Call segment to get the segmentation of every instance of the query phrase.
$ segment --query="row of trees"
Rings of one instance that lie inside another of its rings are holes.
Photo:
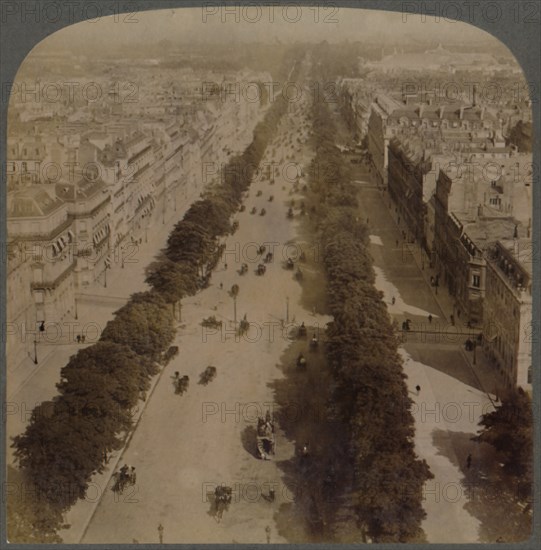
[[[367,227],[357,219],[357,191],[351,181],[349,170],[334,144],[335,130],[327,102],[321,98],[314,101],[313,110],[314,141],[316,154],[311,171],[310,190],[318,203],[317,220],[328,284],[328,301],[333,320],[327,328],[327,359],[335,381],[329,412],[343,428],[342,441],[346,449],[339,457],[342,471],[351,472],[351,477],[341,489],[340,505],[336,507],[336,517],[348,515],[344,511],[353,509],[356,522],[365,534],[376,542],[406,542],[420,539],[422,535],[420,524],[425,515],[422,505],[422,490],[425,482],[432,477],[426,462],[418,459],[414,450],[414,423],[402,363],[397,351],[398,344],[381,293],[374,287],[375,277],[368,249]],[[320,73],[318,80],[325,81],[325,76]]]
[[[230,218],[237,209],[281,117],[286,112],[287,102],[279,98],[268,110],[263,121],[256,126],[253,140],[244,153],[233,158],[223,172],[221,182],[190,207],[181,221],[176,224],[159,259],[148,266],[147,277],[151,290],[133,295],[125,306],[118,310],[102,332],[99,342],[78,352],[61,371],[61,381],[57,384],[58,394],[52,401],[42,403],[33,410],[27,429],[13,440],[14,456],[19,465],[25,486],[32,488],[32,504],[23,506],[11,499],[9,527],[11,542],[57,542],[63,512],[85,495],[93,474],[102,472],[110,452],[121,448],[127,434],[132,429],[132,411],[140,399],[145,399],[152,377],[158,373],[160,359],[174,339],[176,312],[182,298],[194,294],[208,283],[211,270],[216,264],[223,249],[217,243],[218,237],[231,231]]]

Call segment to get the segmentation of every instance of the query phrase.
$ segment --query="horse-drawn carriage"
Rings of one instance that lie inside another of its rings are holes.
[[[267,412],[266,418],[258,418],[257,433],[257,444],[258,458],[265,460],[270,460],[270,455],[275,455],[275,427],[269,413]]]
[[[260,263],[257,267],[256,273],[261,276],[265,274],[266,270],[266,266],[265,265]]]
[[[267,252],[263,260],[264,263],[271,263],[273,259],[273,255],[271,252]]]
[[[239,275],[244,275],[248,270],[248,265],[245,263],[243,263],[238,271]]]
[[[205,385],[206,385],[213,380],[216,376],[217,372],[216,367],[212,366],[208,366],[203,372],[200,376],[200,384]]]
[[[112,490],[113,492],[121,494],[126,486],[131,485],[131,486],[135,485],[136,481],[136,477],[135,468],[129,466],[125,464],[125,465],[121,467],[119,471],[115,472],[113,475],[113,485]]]
[[[214,494],[214,516],[219,523],[222,518],[224,511],[227,511],[232,501],[232,488],[228,486],[222,485],[217,487],[216,488]]]
[[[174,377],[173,382],[175,390],[175,394],[182,395],[188,389],[189,385],[189,376],[185,375],[181,377],[178,371],[176,371]]]
[[[221,328],[223,323],[222,321],[217,320],[215,316],[214,315],[207,318],[204,318],[201,324],[203,327],[208,328]]]

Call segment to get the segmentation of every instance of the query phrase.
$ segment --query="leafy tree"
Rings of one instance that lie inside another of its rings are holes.
[[[488,443],[501,453],[505,468],[511,473],[522,478],[527,482],[531,483],[533,476],[532,472],[533,464],[533,418],[532,403],[529,397],[521,387],[516,390],[510,391],[506,397],[502,399],[502,404],[493,411],[485,414],[481,417],[479,424],[482,428],[476,440]]]
[[[52,402],[45,402],[39,405],[33,411],[25,433],[14,438],[15,458],[27,477],[30,486],[35,487],[37,495],[63,511],[74,504],[78,498],[84,498],[90,478],[100,467],[104,453],[95,440],[100,437],[99,429],[91,416],[89,417],[79,414],[74,414],[60,403],[56,400]]]
[[[129,346],[107,341],[100,341],[94,345],[80,351],[70,359],[69,363],[61,369],[61,381],[56,386],[63,397],[74,396],[80,399],[81,403],[76,407],[90,410],[96,410],[101,406],[100,417],[113,417],[116,424],[122,420],[123,428],[129,428],[129,418],[125,418],[118,415],[119,409],[128,411],[136,405],[142,393],[146,392],[150,386],[150,376],[156,374],[157,370],[150,361],[136,354]]]
[[[175,330],[173,324],[174,320],[171,310],[163,298],[157,293],[145,293],[149,301],[137,301],[132,299],[128,304],[119,310],[113,320],[108,322],[101,336],[100,341],[111,341],[120,344],[126,344],[139,355],[145,355],[154,361],[158,360],[159,356],[170,344],[174,337]]]
[[[57,507],[52,505],[46,500],[40,497],[36,490],[32,487],[22,472],[8,465],[7,474],[6,492],[7,508],[7,519],[6,523],[7,533],[7,538],[11,543],[28,544],[48,543],[50,544],[63,542],[57,531],[63,527],[62,511]]]
[[[324,206],[317,211],[317,225],[323,246],[323,259],[328,279],[327,289],[329,308],[334,320],[328,325],[326,353],[334,379],[330,411],[345,429],[346,454],[352,474],[350,490],[343,495],[343,508],[353,505],[363,532],[378,542],[405,542],[421,539],[421,522],[425,515],[422,506],[422,489],[426,480],[432,477],[426,462],[417,458],[413,446],[414,422],[401,360],[397,352],[397,343],[382,295],[374,286],[375,277],[368,248],[368,231],[357,215],[357,191],[334,143],[335,128],[328,107],[321,98],[315,98],[313,110],[316,156],[309,172],[311,191]],[[322,45],[322,56],[329,56],[330,47]]]
[[[171,304],[174,318],[178,305],[179,321],[181,317],[180,301],[186,296],[194,295],[198,291],[197,280],[197,273],[192,267],[182,263],[177,263],[165,258],[150,264],[147,268],[147,273],[146,282],[152,286],[163,298],[167,303]]]
[[[205,274],[204,267],[212,252],[214,244],[210,235],[203,225],[197,223],[181,220],[175,227],[168,239],[166,251],[167,257],[172,261],[195,266],[202,278]]]

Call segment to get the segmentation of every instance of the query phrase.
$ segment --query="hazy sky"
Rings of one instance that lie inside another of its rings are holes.
[[[331,42],[349,40],[361,40],[372,37],[394,42],[402,40],[434,40],[453,43],[483,40],[491,36],[471,25],[427,17],[423,20],[418,16],[375,10],[362,10],[345,8],[284,6],[216,7],[181,8],[141,12],[128,16],[124,14],[100,18],[94,22],[87,21],[67,28],[47,39],[47,46],[58,46],[85,42],[96,45],[108,45],[158,42],[165,39],[178,43],[196,41],[212,42],[217,41],[258,41],[273,42],[277,39],[283,42],[303,41],[316,42],[323,40]]]

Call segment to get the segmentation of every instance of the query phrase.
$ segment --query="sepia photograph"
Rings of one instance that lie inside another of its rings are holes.
[[[207,4],[156,9],[150,3],[84,2],[81,16],[33,43],[11,82],[1,81],[7,128],[2,192],[7,230],[4,244],[4,483],[5,537],[12,544],[351,544],[528,543],[533,537],[535,406],[532,350],[539,337],[532,309],[539,241],[534,229],[534,187],[539,186],[534,131],[539,89],[506,44],[475,23],[506,17],[539,30],[539,4],[532,2],[435,2],[426,14],[420,2],[396,2],[394,11],[327,4]],[[69,3],[6,2],[2,24],[25,17],[57,22]]]

